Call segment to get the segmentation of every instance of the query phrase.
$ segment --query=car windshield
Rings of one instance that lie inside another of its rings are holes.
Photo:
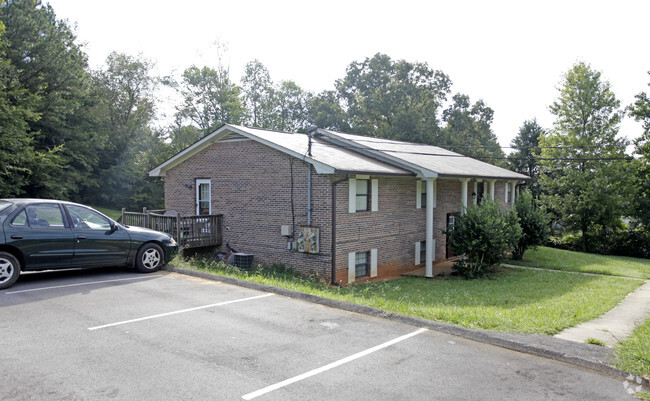
[[[1,211],[10,206],[12,203],[7,201],[1,200],[0,201],[0,211]]]

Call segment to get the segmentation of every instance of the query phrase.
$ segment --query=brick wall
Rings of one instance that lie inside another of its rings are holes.
[[[293,225],[296,236],[298,226],[307,225],[307,189],[308,165],[300,160],[251,140],[214,143],[188,160],[169,170],[165,178],[165,208],[189,215],[195,214],[196,194],[196,179],[211,179],[212,214],[223,214],[223,238],[236,250],[254,255],[255,263],[285,263],[304,274],[317,275],[329,281],[331,277],[331,200],[332,182],[347,177],[343,175],[319,175],[312,170],[312,226],[320,228],[320,254],[314,255],[287,250],[287,241],[296,241],[281,235],[280,225]],[[378,181],[378,211],[348,213],[349,191],[348,180],[337,184],[336,279],[343,284],[347,283],[348,257],[349,252],[363,252],[378,248],[378,277],[392,276],[415,268],[415,243],[426,239],[426,208],[416,209],[417,181],[416,177],[392,177],[370,176]],[[434,211],[435,260],[440,261],[446,258],[446,239],[443,232],[446,228],[447,214],[460,212],[460,180],[438,178],[437,183],[437,206]],[[503,183],[496,183],[495,198],[503,200]],[[471,201],[473,180],[468,185],[468,205]]]

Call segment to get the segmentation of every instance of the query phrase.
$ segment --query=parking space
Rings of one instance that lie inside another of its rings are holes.
[[[222,400],[329,400],[532,399],[626,399],[622,381],[549,360],[534,357],[419,328],[227,284],[165,272],[142,275],[123,270],[104,269],[90,272],[71,272],[21,279],[9,290],[0,292],[0,326],[2,350],[0,354],[0,398],[11,400],[73,399],[170,400],[189,399]]]

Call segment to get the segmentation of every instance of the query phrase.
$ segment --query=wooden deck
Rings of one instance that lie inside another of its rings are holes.
[[[122,224],[147,228],[167,233],[171,235],[178,242],[181,247],[190,248],[213,246],[220,246],[222,243],[222,223],[223,215],[203,215],[183,216],[173,211],[168,211],[156,210],[150,211],[144,208],[142,213],[134,212],[128,212],[123,208],[120,220]]]

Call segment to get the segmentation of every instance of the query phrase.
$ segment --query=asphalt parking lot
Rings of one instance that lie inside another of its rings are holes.
[[[120,269],[24,274],[12,288],[0,292],[0,382],[0,397],[4,400],[420,400],[586,400],[615,400],[634,399],[625,392],[623,381],[563,363],[503,349],[446,334],[233,285],[166,272],[144,275]]]

